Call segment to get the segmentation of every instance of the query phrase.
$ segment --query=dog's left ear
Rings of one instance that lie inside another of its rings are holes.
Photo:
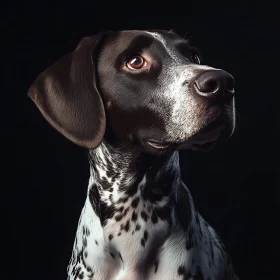
[[[95,61],[102,39],[104,39],[106,33],[100,33],[100,34],[82,39],[76,49],[71,53],[64,56],[57,62],[42,73],[39,76],[29,89],[28,96],[32,99],[48,122],[56,129],[67,138],[78,145],[90,149],[95,149],[101,142],[105,132],[105,112],[101,96],[96,85],[96,68]]]

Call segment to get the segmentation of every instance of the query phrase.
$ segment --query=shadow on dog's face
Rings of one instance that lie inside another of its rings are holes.
[[[190,46],[187,41],[172,32],[157,31],[133,31],[113,32],[109,34],[101,46],[97,61],[98,86],[103,98],[107,119],[107,132],[109,129],[111,138],[121,142],[129,142],[149,149],[162,151],[171,148],[209,148],[219,139],[226,139],[232,135],[235,125],[234,98],[234,81],[231,75],[224,71],[207,66],[201,65],[197,50]]]
[[[105,32],[82,39],[78,46],[73,52],[66,55],[39,75],[30,88],[28,94],[32,99],[48,122],[62,134],[70,140],[79,145],[88,149],[94,149],[101,143],[104,138],[109,142],[150,152],[169,151],[182,148],[202,148],[210,146],[218,140],[230,137],[234,130],[235,124],[234,99],[234,80],[230,74],[222,70],[201,65],[198,53],[188,42],[174,33],[160,30],[146,31],[131,30],[118,32]]]

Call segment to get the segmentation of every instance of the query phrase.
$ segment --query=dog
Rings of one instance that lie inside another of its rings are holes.
[[[172,31],[160,30],[129,30],[127,31],[107,31],[82,39],[74,51],[66,55],[40,75],[30,87],[28,94],[50,125],[72,142],[89,150],[90,176],[86,200],[79,221],[71,259],[67,269],[69,280],[79,279],[102,280],[162,280],[197,279],[212,280],[237,280],[230,257],[215,231],[200,215],[197,211],[189,191],[181,180],[178,151],[182,149],[208,150],[219,141],[227,139],[233,134],[235,127],[234,79],[228,72],[201,64],[199,52],[189,42]]]

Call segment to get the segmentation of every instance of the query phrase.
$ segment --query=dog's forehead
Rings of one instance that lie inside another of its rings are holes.
[[[139,36],[146,36],[147,38],[151,38],[154,40],[163,41],[167,41],[182,40],[182,38],[178,35],[173,32],[174,31],[169,31],[157,29],[149,29],[147,30],[126,30],[120,31],[118,32],[119,36],[119,39],[124,40],[122,39],[132,40]]]
[[[131,47],[147,47],[153,44],[161,45],[166,51],[170,51],[177,42],[185,42],[187,45],[186,41],[178,35],[171,31],[162,30],[158,30],[152,29],[154,30],[127,30],[115,32],[109,32],[107,40],[107,46],[110,46],[110,50],[114,50],[115,53],[120,52]]]

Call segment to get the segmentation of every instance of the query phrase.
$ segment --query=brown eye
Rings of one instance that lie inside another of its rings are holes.
[[[142,67],[146,65],[146,62],[143,57],[139,56],[134,56],[130,58],[126,65],[127,65],[128,68],[132,70],[138,70],[142,68]]]

